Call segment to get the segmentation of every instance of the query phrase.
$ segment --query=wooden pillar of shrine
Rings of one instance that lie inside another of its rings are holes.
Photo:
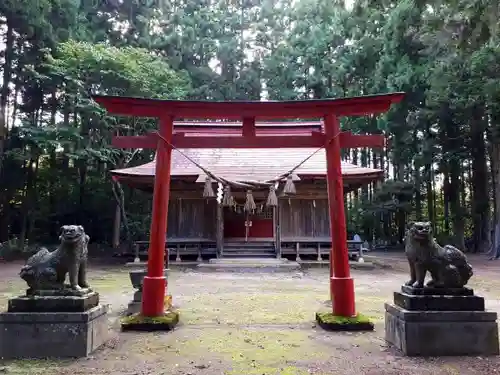
[[[147,276],[144,277],[143,286],[142,308],[141,315],[150,317],[161,316],[164,312],[164,300],[166,292],[167,284],[164,274],[164,262],[166,239],[170,184],[171,158],[172,148],[165,143],[166,142],[159,137],[157,147],[154,189],[148,258]],[[160,118],[160,129],[159,133],[162,137],[171,142],[173,131],[173,116],[165,116]]]
[[[274,242],[276,254],[276,256],[279,260],[281,257],[281,244],[280,225],[279,204],[278,202],[278,206],[272,207],[273,215],[273,226]]]
[[[330,222],[330,231],[332,239],[332,245],[330,251],[330,291],[332,303],[333,313],[335,315],[348,317],[356,315],[355,307],[354,288],[354,282],[350,275],[348,252],[343,190],[343,183],[341,165],[340,125],[338,117],[333,114],[329,114],[324,117],[326,140],[327,186]]]
[[[217,202],[216,205],[216,251],[217,257],[222,257],[223,255],[224,239],[224,212],[223,207],[221,203]]]

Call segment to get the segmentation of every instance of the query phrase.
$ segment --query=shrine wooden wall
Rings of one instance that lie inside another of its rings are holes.
[[[171,199],[169,205],[167,232],[167,238],[193,238],[215,239],[216,227],[216,203],[214,199],[208,200],[197,198],[199,199]]]
[[[282,241],[292,237],[313,238],[330,237],[327,193],[325,181],[313,183],[304,181],[296,183],[297,194],[289,198],[279,197],[279,221]],[[217,215],[216,202],[214,198],[207,200],[202,198],[203,190],[203,184],[188,183],[181,187],[177,184],[173,184],[170,201],[169,212],[168,238],[175,238],[210,239],[215,241],[216,235]],[[267,191],[255,191],[254,198],[257,203],[265,202],[267,198]],[[240,203],[244,202],[245,196],[245,191],[237,191],[232,194]],[[282,187],[277,191],[280,195]]]
[[[316,199],[286,198],[284,199],[279,199],[279,217],[282,240],[291,237],[305,237],[309,238],[316,237],[329,237],[329,227],[328,204],[327,199],[323,198]],[[216,204],[215,200],[193,199],[175,199],[170,201],[169,209],[167,233],[167,238],[190,238],[194,239],[201,238],[215,240],[216,232]]]
[[[323,198],[317,199],[302,199],[293,198],[289,199],[280,199],[279,208],[281,235],[282,241],[289,237],[328,237],[330,233],[329,227],[328,204],[328,200]]]

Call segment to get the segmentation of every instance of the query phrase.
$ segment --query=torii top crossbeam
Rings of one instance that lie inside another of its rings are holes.
[[[313,132],[308,136],[284,135],[277,136],[271,135],[259,135],[259,131],[255,124],[256,120],[308,118],[321,118],[330,113],[336,117],[375,114],[386,112],[392,104],[401,101],[405,94],[399,93],[348,98],[317,100],[289,101],[233,101],[219,102],[162,100],[94,95],[94,100],[103,106],[111,113],[117,115],[160,118],[165,116],[174,118],[243,120],[241,137],[227,136],[189,136],[182,133],[173,134],[171,141],[176,148],[286,148],[323,147],[326,141],[324,132]],[[341,148],[366,147],[382,147],[384,142],[383,135],[353,135],[347,132],[338,133]],[[154,135],[134,136],[136,137],[118,136],[113,138],[113,146],[120,148],[156,148],[158,138]]]
[[[222,102],[158,100],[94,95],[94,100],[106,108],[111,114],[159,118],[159,133],[136,137],[114,137],[113,146],[124,148],[156,148],[157,154],[152,217],[148,258],[148,273],[143,282],[142,316],[158,316],[163,314],[166,283],[163,270],[170,184],[171,147],[182,148],[279,148],[324,147],[326,155],[328,200],[332,243],[330,254],[330,286],[334,315],[353,317],[356,313],[354,299],[354,283],[349,268],[341,166],[341,147],[383,147],[384,136],[360,136],[340,131],[339,117],[346,116],[376,114],[386,112],[392,104],[400,102],[404,96],[403,92],[387,94],[337,99],[290,101],[230,101]],[[175,119],[221,119],[242,121],[241,133],[228,136],[198,134],[194,135],[174,131]],[[305,135],[260,134],[255,120],[284,119],[301,119],[322,118],[324,122],[324,131],[314,131]]]
[[[232,119],[238,120],[247,117],[252,117],[260,119],[306,118],[321,117],[328,113],[333,113],[337,116],[356,116],[380,113],[386,112],[392,104],[402,100],[404,93],[391,93],[384,94],[345,98],[284,101],[192,101],[170,100],[150,99],[114,96],[93,95],[94,100],[116,115],[123,115],[147,117],[160,117],[166,115],[171,115],[179,118]]]

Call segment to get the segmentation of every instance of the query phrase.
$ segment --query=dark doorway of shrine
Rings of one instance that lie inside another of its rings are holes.
[[[273,209],[264,205],[257,205],[257,209],[250,213],[245,211],[243,204],[237,204],[234,208],[232,207],[224,209],[224,239],[227,240],[250,241],[260,239],[267,239],[271,241],[274,237],[273,213]]]

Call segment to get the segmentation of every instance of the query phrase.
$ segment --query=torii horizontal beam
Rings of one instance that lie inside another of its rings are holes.
[[[238,135],[220,136],[189,136],[182,133],[177,133],[172,136],[172,145],[176,148],[184,149],[195,148],[306,148],[316,148],[323,147],[328,141],[324,133],[318,132],[311,132],[309,136],[301,135],[294,135],[290,136],[280,135],[252,135],[242,136]],[[380,148],[384,147],[385,139],[384,135],[355,135],[350,132],[341,132],[339,136],[341,148],[354,148],[369,147]],[[112,142],[113,147],[120,148],[126,148],[156,149],[158,144],[158,137],[156,133],[152,133],[144,136],[114,136]]]
[[[226,101],[222,102],[166,100],[111,96],[93,95],[93,99],[111,113],[118,115],[159,118],[163,116],[171,116],[175,118],[196,119],[226,119],[239,121],[243,118],[254,117],[260,119],[278,119],[321,118],[326,114],[333,114],[338,117],[347,116],[360,116],[387,112],[391,105],[402,100],[404,93],[390,93],[385,94],[346,98],[334,99],[306,100],[292,101]]]

